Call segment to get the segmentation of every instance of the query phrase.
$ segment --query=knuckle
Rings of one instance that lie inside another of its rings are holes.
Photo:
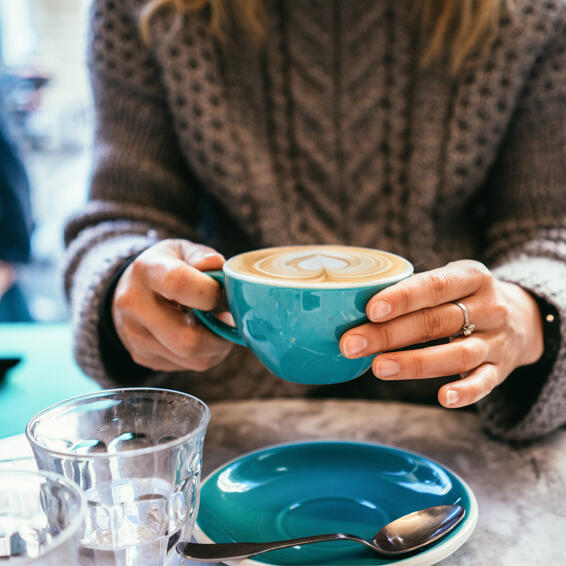
[[[212,280],[204,285],[199,285],[194,288],[196,306],[197,306],[203,309],[210,310],[214,309],[217,305],[221,296],[221,289],[218,283]]]
[[[399,303],[401,312],[408,312],[410,307],[410,301],[411,293],[409,289],[405,286],[401,286],[397,288],[398,298]]]
[[[136,294],[131,292],[127,289],[123,290],[117,288],[114,294],[113,301],[113,305],[117,310],[122,311],[130,311],[134,310],[137,300]]]
[[[492,315],[495,322],[498,326],[508,326],[509,324],[511,312],[510,311],[509,305],[503,302],[496,302],[490,309]]]
[[[184,270],[182,266],[176,266],[171,268],[164,274],[162,284],[164,289],[169,296],[167,298],[178,296],[186,286],[186,278]]]
[[[424,333],[423,340],[429,340],[437,337],[441,334],[441,330],[443,325],[443,320],[438,310],[433,308],[422,309],[421,314],[422,322],[424,329]]]
[[[427,286],[430,292],[431,298],[434,303],[442,302],[447,293],[448,289],[448,280],[446,276],[439,273],[431,272],[426,274],[426,278]]]
[[[469,371],[474,368],[478,365],[477,360],[477,351],[475,345],[472,341],[464,341],[460,343],[459,352],[459,366],[458,370],[460,373]]]
[[[497,385],[497,373],[493,366],[485,366],[481,371],[481,377],[470,389],[471,396],[474,401],[477,401],[482,398],[491,393]]]
[[[486,265],[478,261],[474,260],[468,260],[467,264],[472,275],[476,277],[480,282],[484,283],[488,283],[492,282],[494,278],[493,275]]]
[[[393,334],[389,325],[386,324],[381,327],[378,334],[377,339],[377,347],[379,351],[387,351],[392,349],[393,345]]]
[[[425,366],[422,357],[418,355],[413,355],[410,359],[410,365],[412,376],[417,379],[421,378],[426,377]]]
[[[127,270],[129,271],[133,278],[137,279],[141,279],[145,276],[147,269],[146,263],[142,257],[143,254],[137,257],[128,267]]]
[[[516,359],[516,354],[513,347],[514,337],[510,337],[500,334],[493,339],[492,353],[493,361],[498,363],[505,362],[509,360]]]

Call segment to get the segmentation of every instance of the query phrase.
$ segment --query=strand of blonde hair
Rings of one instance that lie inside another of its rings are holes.
[[[143,8],[140,15],[140,27],[143,40],[148,44],[150,40],[150,21],[154,14],[167,7],[174,7],[179,14],[188,11],[197,11],[209,9],[210,13],[210,30],[214,36],[222,38],[230,18],[234,18],[252,33],[254,37],[259,38],[263,37],[264,29],[264,11],[263,0],[150,0]]]
[[[428,44],[422,60],[425,65],[447,53],[453,71],[456,72],[461,69],[467,60],[487,46],[496,31],[499,19],[503,12],[511,9],[510,1],[504,2],[497,0],[424,0],[420,1],[417,9],[424,27],[429,33]]]
[[[445,55],[448,57],[453,72],[458,72],[466,62],[488,44],[497,27],[498,20],[504,10],[510,9],[511,0],[415,0],[415,12],[427,34],[427,43],[422,60],[424,66]],[[150,43],[150,20],[157,12],[167,7],[174,7],[178,13],[208,9],[210,13],[210,29],[215,36],[222,39],[228,22],[233,18],[243,25],[256,39],[264,36],[264,11],[263,0],[150,0],[143,8],[140,19],[140,29],[145,42]]]

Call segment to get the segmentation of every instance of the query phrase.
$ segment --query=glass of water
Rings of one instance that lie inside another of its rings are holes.
[[[2,469],[0,473],[0,563],[16,566],[30,565],[37,566],[74,566],[78,564],[79,554],[79,540],[87,511],[86,498],[77,486],[58,474],[47,472]]]
[[[102,391],[70,399],[54,405],[39,413],[27,424],[26,435],[31,445],[39,468],[60,473],[80,486],[87,498],[87,515],[80,543],[80,566],[162,566],[168,558],[175,555],[174,547],[177,540],[190,538],[198,508],[203,441],[210,414],[207,406],[195,397],[175,391],[153,388],[127,388]]]

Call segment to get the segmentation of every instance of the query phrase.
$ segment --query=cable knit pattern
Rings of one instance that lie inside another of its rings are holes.
[[[551,374],[528,377],[541,386],[521,409],[512,402],[513,375],[478,406],[490,432],[508,439],[532,439],[564,424],[566,417],[566,83],[565,0],[517,0],[514,13],[501,18],[494,41],[457,76],[450,76],[446,60],[423,68],[419,63],[425,45],[412,17],[410,0],[267,0],[266,41],[259,47],[238,31],[224,44],[211,38],[204,14],[177,15],[165,8],[152,21],[150,47],[141,41],[137,23],[144,0],[95,0],[92,7],[89,61],[97,111],[96,148],[89,205],[67,224],[68,260],[65,283],[72,302],[76,357],[87,373],[106,384],[120,382],[120,376],[109,375],[100,358],[97,329],[99,300],[117,266],[130,256],[164,237],[181,237],[209,244],[228,256],[248,248],[291,243],[344,243],[388,249],[408,257],[420,271],[468,256],[486,262],[502,280],[518,283],[557,307],[561,317],[563,343]],[[334,388],[315,388],[288,383],[267,374],[246,351],[238,347],[222,365],[207,373],[153,374],[149,382],[187,390],[207,400],[282,395],[333,395],[433,400],[439,380],[416,383],[383,383],[368,376]]]

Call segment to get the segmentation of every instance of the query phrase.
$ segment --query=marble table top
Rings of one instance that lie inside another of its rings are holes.
[[[528,445],[514,446],[491,439],[482,431],[479,419],[473,412],[448,410],[438,407],[370,401],[276,399],[218,403],[211,406],[211,419],[205,442],[204,475],[223,463],[249,451],[273,444],[296,440],[325,439],[342,439],[373,442],[397,447],[419,453],[440,463],[456,472],[468,483],[476,495],[479,506],[479,521],[470,539],[454,554],[441,563],[452,566],[566,566],[566,430],[560,430],[544,439]]]
[[[375,442],[416,452],[437,461],[460,475],[474,491],[479,503],[479,521],[470,539],[441,564],[455,566],[566,566],[566,430],[560,430],[535,443],[520,445],[511,445],[491,439],[482,431],[479,419],[473,412],[409,404],[368,401],[274,399],[216,403],[211,406],[211,420],[206,435],[203,466],[204,476],[222,464],[247,452],[271,445],[295,440],[338,439]],[[21,456],[29,456],[31,452],[23,436],[0,440],[0,459]],[[192,564],[186,560],[182,566]]]

